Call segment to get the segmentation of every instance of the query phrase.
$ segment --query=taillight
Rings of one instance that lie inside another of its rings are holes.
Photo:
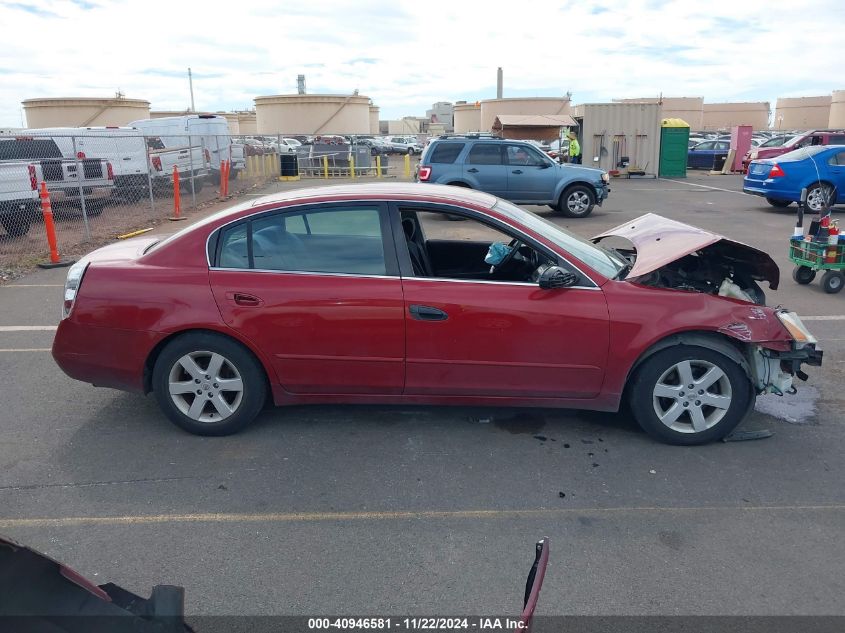
[[[28,165],[28,170],[30,183],[32,191],[38,191],[38,186],[36,169],[34,165]]]
[[[774,164],[768,176],[770,178],[784,177],[786,174],[778,164]]]
[[[66,280],[64,294],[64,299],[62,309],[62,319],[67,318],[70,314],[75,302],[79,288],[80,288],[83,276],[88,266],[88,262],[77,262],[69,268]]]
[[[84,160],[86,157],[85,153],[82,151],[78,151],[76,157],[77,155],[77,159]]]
[[[430,179],[431,175],[432,168],[429,166],[420,166],[419,169],[418,177],[421,182],[425,182]]]
[[[112,164],[109,162],[107,162],[107,179],[113,181],[114,179],[114,174]]]
[[[163,170],[162,165],[161,158],[156,156],[157,157],[152,157],[151,161],[152,165],[156,171],[161,171]]]

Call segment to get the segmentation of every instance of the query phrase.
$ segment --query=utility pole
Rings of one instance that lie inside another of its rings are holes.
[[[191,107],[191,112],[195,112],[194,96],[192,78],[192,74],[190,66],[188,69],[189,87],[190,87]]]

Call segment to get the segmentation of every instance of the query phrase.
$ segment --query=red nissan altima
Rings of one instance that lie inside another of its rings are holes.
[[[155,395],[164,413],[181,428],[200,435],[230,435],[253,421],[269,397],[277,405],[315,403],[390,403],[565,407],[615,412],[626,399],[640,426],[657,439],[676,444],[699,444],[723,437],[750,413],[757,393],[794,393],[793,377],[806,378],[801,364],[821,365],[822,350],[794,312],[766,307],[762,281],[776,288],[780,271],[768,254],[713,233],[649,214],[587,241],[507,202],[486,194],[454,187],[397,183],[333,186],[289,191],[242,204],[203,220],[166,239],[146,237],[110,245],[86,256],[68,271],[62,318],[53,346],[53,358],[70,377],[102,386]]]

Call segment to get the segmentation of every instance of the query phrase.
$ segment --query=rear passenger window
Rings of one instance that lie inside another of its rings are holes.
[[[379,207],[365,208],[324,209],[292,214],[280,213],[259,218],[251,222],[252,234],[251,249],[254,269],[261,270],[294,271],[378,275],[387,275]],[[242,224],[224,232],[221,239],[220,266],[227,268],[249,268],[247,241],[247,224]]]
[[[501,145],[496,144],[483,143],[472,146],[466,163],[480,165],[502,165]]]
[[[458,156],[464,148],[464,143],[459,143],[446,142],[435,145],[428,162],[433,163],[441,163],[450,164],[454,163]]]

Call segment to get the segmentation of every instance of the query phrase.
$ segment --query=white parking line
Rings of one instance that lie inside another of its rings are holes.
[[[838,321],[845,320],[845,315],[838,315],[816,316],[805,316],[799,315],[802,321]]]
[[[58,287],[60,288],[64,286],[61,284],[12,284],[8,285],[0,286],[0,288],[35,288]]]
[[[34,331],[56,331],[58,326],[52,325],[30,326],[28,325],[22,325],[18,326],[0,326],[0,332]]]
[[[47,352],[51,351],[51,348],[8,348],[4,349],[0,348],[0,353],[21,352]]]
[[[662,180],[666,180],[670,182],[673,182],[690,186],[701,187],[701,188],[725,192],[738,194],[740,195],[749,196],[753,195],[743,192],[730,189],[723,188],[704,185],[689,182],[685,182],[672,179],[660,179]]]

